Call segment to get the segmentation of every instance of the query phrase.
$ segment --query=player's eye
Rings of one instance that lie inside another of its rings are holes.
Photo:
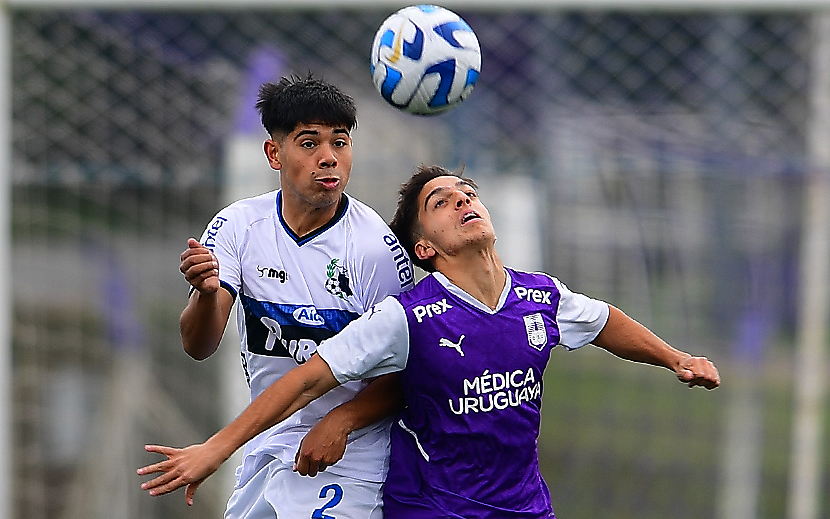
[[[309,140],[305,140],[307,141],[303,141],[300,143],[300,147],[307,149],[312,149],[315,145],[314,141]]]

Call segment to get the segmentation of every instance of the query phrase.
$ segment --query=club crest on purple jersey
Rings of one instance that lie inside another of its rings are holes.
[[[547,343],[547,333],[541,313],[537,313],[523,316],[526,331],[529,345],[540,351]]]

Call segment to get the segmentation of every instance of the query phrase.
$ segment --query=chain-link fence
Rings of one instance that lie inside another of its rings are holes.
[[[390,218],[398,186],[421,161],[460,166],[483,183],[485,201],[493,210],[506,264],[550,271],[574,289],[617,304],[677,347],[709,356],[719,364],[726,384],[716,392],[686,391],[668,372],[625,364],[592,349],[568,354],[554,351],[546,380],[540,455],[557,514],[572,518],[777,518],[785,516],[792,395],[791,359],[797,318],[798,256],[805,174],[810,40],[807,14],[719,13],[670,14],[540,11],[460,12],[478,34],[483,54],[482,75],[472,95],[461,107],[437,117],[415,118],[385,106],[370,82],[368,56],[374,30],[391,10],[274,10],[211,12],[165,12],[20,10],[13,12],[13,90],[14,510],[20,519],[219,517],[229,492],[218,479],[200,489],[195,510],[186,508],[181,493],[154,499],[142,494],[134,469],[149,462],[143,443],[183,444],[203,440],[228,419],[221,381],[228,369],[241,380],[242,371],[215,358],[198,364],[182,353],[177,320],[188,288],[177,269],[188,236],[198,236],[212,215],[244,188],[229,172],[254,166],[268,169],[259,151],[264,136],[252,108],[257,85],[285,73],[313,71],[341,86],[359,102],[351,192]]]

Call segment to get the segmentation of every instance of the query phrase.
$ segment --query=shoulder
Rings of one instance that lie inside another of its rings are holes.
[[[507,269],[512,283],[511,289],[517,298],[522,300],[551,303],[553,310],[560,311],[567,309],[576,309],[595,304],[594,300],[584,295],[572,291],[559,279],[543,272],[526,272]]]
[[[253,224],[266,218],[271,214],[275,214],[276,200],[276,191],[253,197],[239,200],[225,207],[216,214],[206,228],[201,240],[203,244],[215,252],[221,244],[225,250],[239,246],[239,242]]]
[[[258,195],[238,200],[225,207],[220,213],[236,215],[243,215],[256,216],[264,214],[271,214],[276,213],[276,201],[278,191],[272,191]]]
[[[514,285],[521,286],[550,287],[559,290],[562,284],[558,279],[544,272],[528,272],[509,268],[506,269]]]
[[[396,254],[404,252],[398,240],[387,224],[376,211],[367,205],[352,197],[348,197],[348,206],[344,218],[344,222],[350,245],[362,256],[366,255],[375,258],[389,256],[391,251],[393,258]]]
[[[394,296],[399,302],[402,307],[406,308],[410,308],[433,301],[436,297],[441,296],[446,294],[446,290],[435,278],[431,273],[423,278],[411,289]]]
[[[221,210],[217,214],[214,218],[214,222],[218,221],[230,224],[235,227],[245,227],[253,222],[276,214],[276,191],[272,191],[264,194],[253,197],[241,199],[232,203]]]
[[[238,200],[227,206],[218,212],[214,218],[211,225],[214,228],[223,227],[227,229],[243,230],[249,227],[254,223],[272,217],[276,215],[276,191],[252,197]]]
[[[355,198],[344,194],[348,202],[348,205],[344,216],[348,224],[360,231],[374,231],[380,233],[388,233],[392,231],[384,220],[374,209]]]

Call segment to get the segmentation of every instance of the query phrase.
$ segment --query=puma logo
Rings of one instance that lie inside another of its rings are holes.
[[[443,347],[447,347],[455,349],[460,355],[462,357],[464,357],[464,353],[461,347],[461,343],[465,337],[465,335],[461,335],[457,343],[453,343],[453,342],[445,338],[441,338],[439,342],[439,346]]]

